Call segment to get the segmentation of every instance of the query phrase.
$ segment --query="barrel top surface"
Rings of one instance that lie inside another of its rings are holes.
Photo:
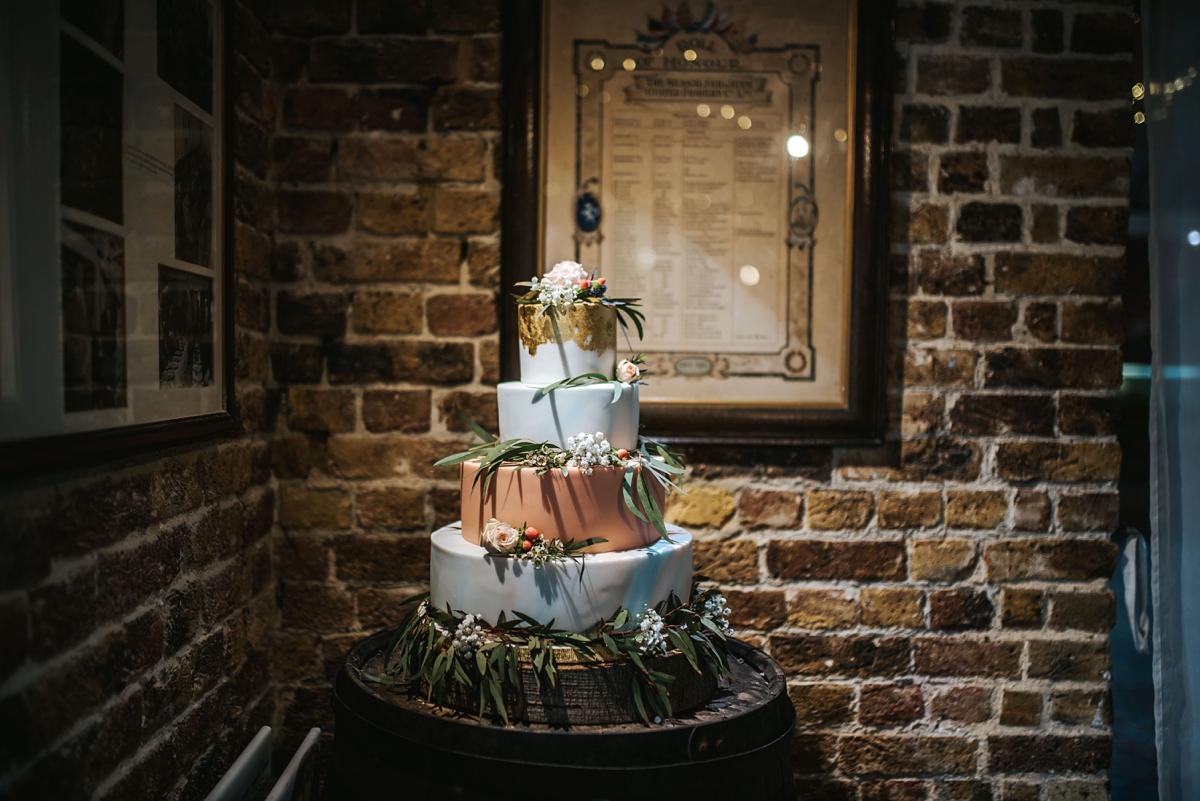
[[[506,726],[487,717],[482,719],[431,704],[406,687],[372,681],[383,677],[383,653],[391,634],[383,631],[358,643],[351,651],[334,687],[334,705],[339,715],[338,730],[343,731],[343,715],[355,718],[345,722],[437,748],[468,754],[538,753],[541,761],[556,764],[559,751],[565,761],[601,763],[618,747],[625,761],[643,747],[653,747],[654,760],[673,752],[684,762],[706,754],[705,742],[737,744],[729,746],[748,750],[761,747],[791,730],[795,719],[781,668],[764,653],[734,640],[731,644],[730,666],[734,681],[722,680],[716,696],[707,706],[689,715],[650,726],[639,723],[561,727],[549,724],[527,723]],[[718,746],[710,756],[720,757]]]

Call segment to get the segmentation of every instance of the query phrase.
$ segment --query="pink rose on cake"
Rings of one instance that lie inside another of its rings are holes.
[[[621,360],[616,367],[616,379],[625,384],[631,384],[637,382],[641,375],[641,371],[638,365],[634,362],[627,360]]]
[[[546,273],[543,280],[556,284],[560,286],[575,288],[588,278],[588,272],[579,264],[572,261],[562,261],[555,265],[553,269]]]
[[[495,518],[490,518],[485,525],[482,534],[483,543],[490,549],[503,554],[513,553],[519,545],[522,538],[520,531],[508,524],[500,521]]]

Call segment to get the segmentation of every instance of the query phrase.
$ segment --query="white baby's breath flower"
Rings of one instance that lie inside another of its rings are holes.
[[[584,432],[567,439],[569,458],[566,464],[580,469],[590,475],[594,466],[609,466],[619,464],[620,460],[614,453],[603,431],[592,434]]]
[[[548,308],[553,308],[565,313],[576,298],[576,289],[572,286],[562,285],[549,281],[542,281],[538,283],[535,277],[533,284],[533,290],[537,295],[537,302]]]
[[[638,643],[640,652],[649,655],[665,655],[667,651],[663,620],[656,610],[647,607],[643,613],[636,618],[638,633],[634,635],[634,641]]]
[[[616,368],[616,378],[621,382],[627,384],[631,384],[637,381],[640,377],[641,372],[638,365],[628,360],[621,360]]]
[[[731,614],[731,609],[726,606],[726,599],[722,596],[712,597],[705,601],[704,608],[701,615],[708,618],[727,635],[732,635],[733,631],[728,622],[728,618]]]
[[[485,641],[485,636],[480,625],[478,624],[476,615],[468,614],[455,630],[452,645],[462,656],[470,658]]]
[[[482,539],[486,546],[499,553],[512,553],[520,543],[521,536],[519,531],[512,526],[495,518],[490,518],[484,526]]]

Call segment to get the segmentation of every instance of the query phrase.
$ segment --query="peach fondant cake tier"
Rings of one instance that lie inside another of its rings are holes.
[[[624,503],[622,491],[624,467],[594,467],[591,476],[572,466],[564,477],[562,470],[550,470],[538,476],[536,469],[510,465],[501,466],[491,480],[486,495],[482,490],[482,480],[473,486],[479,467],[479,461],[468,461],[462,464],[461,481],[462,507],[462,537],[478,545],[485,524],[492,517],[516,527],[524,525],[535,527],[547,539],[580,541],[597,536],[608,541],[588,548],[589,553],[619,551],[648,546],[660,538],[652,523],[640,520]],[[646,481],[660,509],[665,509],[665,488],[655,480]]]

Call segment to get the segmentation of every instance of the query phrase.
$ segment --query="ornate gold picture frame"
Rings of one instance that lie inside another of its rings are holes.
[[[548,0],[507,5],[505,33],[506,150],[503,261],[505,287],[569,258],[604,276],[619,296],[640,297],[648,320],[643,338],[620,342],[621,352],[645,353],[650,375],[640,394],[646,433],[677,443],[745,445],[868,444],[881,442],[884,422],[884,324],[888,241],[887,162],[890,137],[890,7],[881,1],[769,2],[666,6],[640,0],[596,4],[577,0]],[[506,309],[503,376],[515,379],[515,310]]]

